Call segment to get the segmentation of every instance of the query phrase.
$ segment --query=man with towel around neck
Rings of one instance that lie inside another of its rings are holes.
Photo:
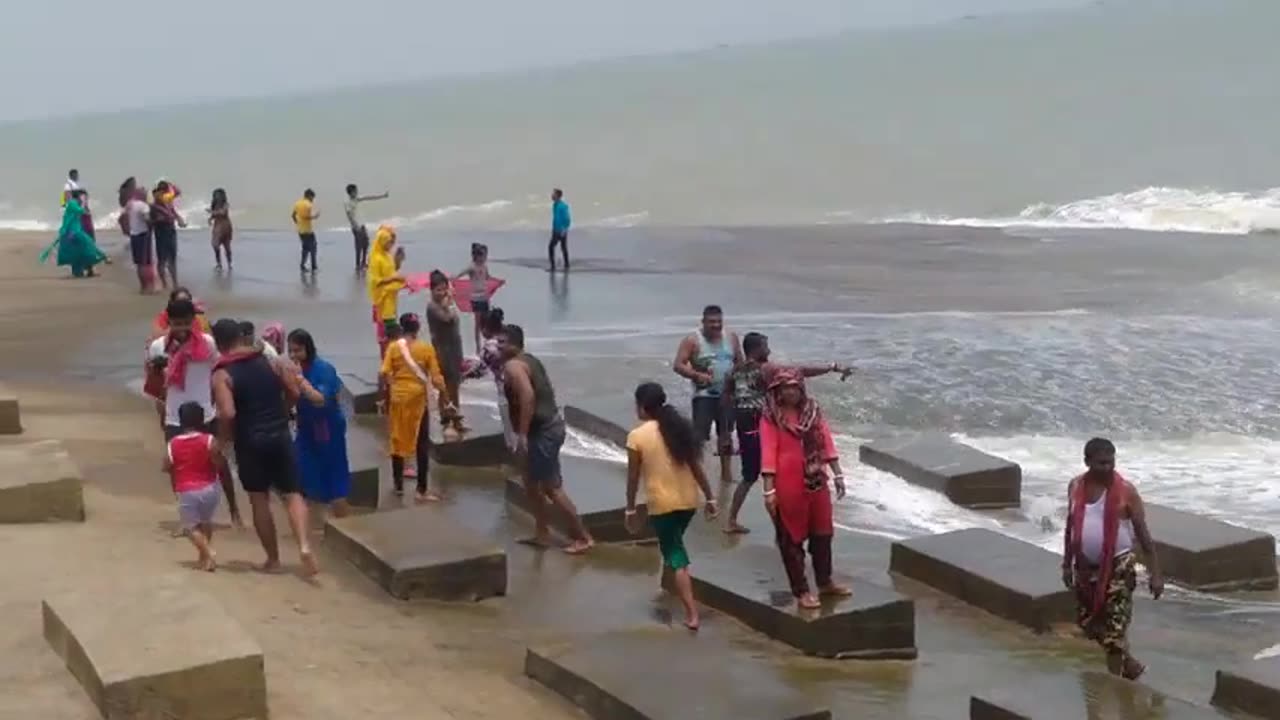
[[[1084,461],[1089,470],[1070,482],[1068,493],[1068,518],[1065,529],[1062,574],[1064,584],[1075,591],[1077,599],[1077,620],[1086,635],[1104,648],[1109,672],[1133,681],[1139,678],[1147,668],[1129,653],[1127,633],[1132,616],[1136,574],[1135,541],[1149,573],[1149,589],[1156,600],[1163,592],[1163,578],[1146,520],[1144,505],[1137,490],[1115,470],[1116,449],[1111,441],[1095,437],[1084,446]]]

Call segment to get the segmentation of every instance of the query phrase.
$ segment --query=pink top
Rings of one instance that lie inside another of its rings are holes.
[[[179,493],[203,489],[218,481],[217,468],[213,459],[213,436],[207,433],[191,432],[176,437],[168,443],[168,455],[172,468],[173,490]]]

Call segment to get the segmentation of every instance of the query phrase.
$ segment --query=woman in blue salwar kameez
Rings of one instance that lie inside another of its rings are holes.
[[[289,357],[302,369],[302,392],[297,405],[297,427],[295,442],[304,496],[311,502],[328,505],[336,518],[349,514],[350,471],[346,439],[347,421],[340,398],[343,385],[334,366],[318,356],[314,340],[306,330],[296,329],[287,336]]]

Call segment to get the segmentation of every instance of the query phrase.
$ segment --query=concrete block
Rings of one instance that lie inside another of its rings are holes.
[[[617,464],[564,456],[561,458],[563,487],[576,505],[588,530],[598,543],[619,543],[655,540],[655,535],[647,520],[646,506],[640,503],[637,509],[642,531],[633,537],[624,526],[625,512],[626,468]],[[530,513],[530,502],[521,476],[513,475],[506,480],[506,499],[509,504],[525,512]],[[559,511],[558,507],[548,506],[552,513],[551,519],[552,527],[562,534],[568,535],[571,520]]]
[[[1264,720],[1280,720],[1280,658],[1271,658],[1251,661],[1230,669],[1217,671],[1211,704],[1225,709],[1243,712]]]
[[[352,469],[350,477],[350,492],[348,499],[350,506],[376,510],[379,506],[382,495],[381,488],[381,469],[376,466]]]
[[[706,627],[699,636],[666,630],[622,631],[585,638],[577,644],[550,648],[529,648],[524,673],[576,705],[595,720],[730,720],[740,718],[755,720],[830,720],[831,713],[794,688],[782,671],[755,657],[730,654],[722,644],[705,639]]]
[[[325,529],[325,544],[350,561],[397,599],[478,600],[505,594],[507,581],[506,552],[490,539],[475,533],[453,521],[444,508],[416,507],[329,520]]]
[[[986,529],[973,528],[895,542],[891,545],[890,571],[925,584],[999,617],[1022,624],[1038,632],[1046,631],[1055,623],[1074,622],[1075,607],[1073,594],[1061,585],[1060,556],[1031,544]]]
[[[472,435],[460,440],[433,443],[431,448],[433,460],[443,465],[470,467],[482,467],[506,465],[514,463],[514,456],[507,446],[505,437],[501,432],[493,434]]]
[[[1149,525],[1164,575],[1184,585],[1204,591],[1249,589],[1274,589],[1278,586],[1275,537],[1270,534],[1233,525],[1211,518],[1181,511],[1161,505],[1147,503],[1146,507]]]
[[[904,479],[908,482],[941,492],[956,504],[971,508],[1006,508],[1019,506],[1022,475],[1020,466],[937,434],[924,434],[917,436],[866,443],[860,447],[859,458],[861,462]]]
[[[43,441],[0,446],[0,523],[29,523],[62,521],[81,522],[85,520],[81,473],[58,440]]]
[[[801,610],[795,605],[778,552],[763,546],[745,546],[706,562],[696,562],[692,572],[695,597],[698,602],[723,613],[767,636],[814,656],[845,659],[912,659],[916,657],[913,601],[889,589],[864,582],[850,583],[855,592],[852,598],[824,599],[821,610]],[[670,570],[664,568],[663,585],[672,590]]]
[[[562,413],[567,424],[576,429],[607,441],[619,447],[625,447],[628,429],[614,422],[603,417],[574,406],[567,405],[562,408]]]
[[[378,386],[376,374],[371,378],[363,373],[345,373],[340,373],[340,378],[343,383],[343,401],[349,403],[355,413],[363,415],[377,414]]]
[[[1036,676],[1022,677],[1007,685],[977,693],[970,698],[969,720],[1057,720],[1061,718],[1158,718],[1162,720],[1223,720],[1225,716],[1213,710],[1162,694],[1142,684],[1124,680],[1100,671],[1089,671],[1076,675]]]
[[[19,398],[5,386],[0,383],[0,435],[8,435],[21,434],[23,429],[21,424]]]
[[[263,653],[254,640],[212,598],[192,587],[183,578],[160,576],[145,582],[118,583],[105,592],[79,590],[47,598],[43,603],[43,632],[47,642],[61,658],[106,719],[171,718],[186,720],[220,720],[267,719],[268,713]]]

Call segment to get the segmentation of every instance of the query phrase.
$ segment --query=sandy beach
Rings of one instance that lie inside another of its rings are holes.
[[[0,526],[0,565],[6,572],[0,587],[0,653],[0,717],[83,720],[99,717],[95,708],[40,635],[40,600],[51,591],[67,589],[106,593],[146,574],[188,572],[191,586],[212,595],[258,642],[265,651],[272,718],[567,718],[573,715],[544,693],[535,692],[518,670],[521,654],[485,632],[484,622],[429,621],[390,602],[361,575],[325,556],[325,573],[315,586],[292,574],[266,577],[248,569],[261,552],[251,531],[225,531],[216,538],[224,568],[212,575],[187,569],[193,555],[187,541],[171,536],[176,517],[166,479],[160,471],[163,444],[150,403],[127,390],[69,379],[57,369],[77,335],[106,322],[122,328],[148,323],[161,300],[128,291],[131,269],[119,262],[95,280],[64,281],[62,270],[33,262],[47,235],[0,234],[0,364],[6,384],[20,397],[26,434],[6,442],[53,438],[63,441],[85,477],[86,524]],[[296,570],[296,556],[284,558]]]

